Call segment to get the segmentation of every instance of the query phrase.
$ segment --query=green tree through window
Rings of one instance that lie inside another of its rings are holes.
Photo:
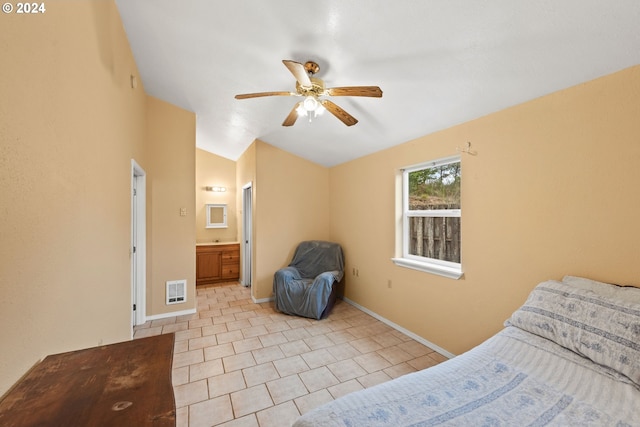
[[[460,193],[461,173],[460,162],[457,162],[414,171],[409,173],[409,209],[414,210],[437,209],[460,209]]]

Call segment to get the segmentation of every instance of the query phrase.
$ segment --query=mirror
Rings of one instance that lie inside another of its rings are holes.
[[[206,228],[227,228],[227,204],[206,204]]]

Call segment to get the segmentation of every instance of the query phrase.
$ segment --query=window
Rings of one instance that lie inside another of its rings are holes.
[[[461,210],[460,199],[461,177],[461,164],[459,155],[421,164],[402,170],[402,256],[393,259],[395,264],[458,279],[462,275],[461,262]]]

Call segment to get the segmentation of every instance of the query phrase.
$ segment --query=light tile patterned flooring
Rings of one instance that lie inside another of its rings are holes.
[[[197,314],[155,320],[135,327],[134,338],[170,333],[176,333],[172,375],[179,427],[221,426],[230,427],[252,427],[289,426],[300,414],[341,396],[437,364],[447,358],[339,299],[328,317],[319,321],[282,314],[276,311],[272,302],[256,304],[251,300],[250,290],[236,283],[197,288]]]

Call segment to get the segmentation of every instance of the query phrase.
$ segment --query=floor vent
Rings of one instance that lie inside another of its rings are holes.
[[[166,303],[167,305],[171,304],[182,303],[186,301],[186,280],[177,280],[173,281],[166,281]]]

